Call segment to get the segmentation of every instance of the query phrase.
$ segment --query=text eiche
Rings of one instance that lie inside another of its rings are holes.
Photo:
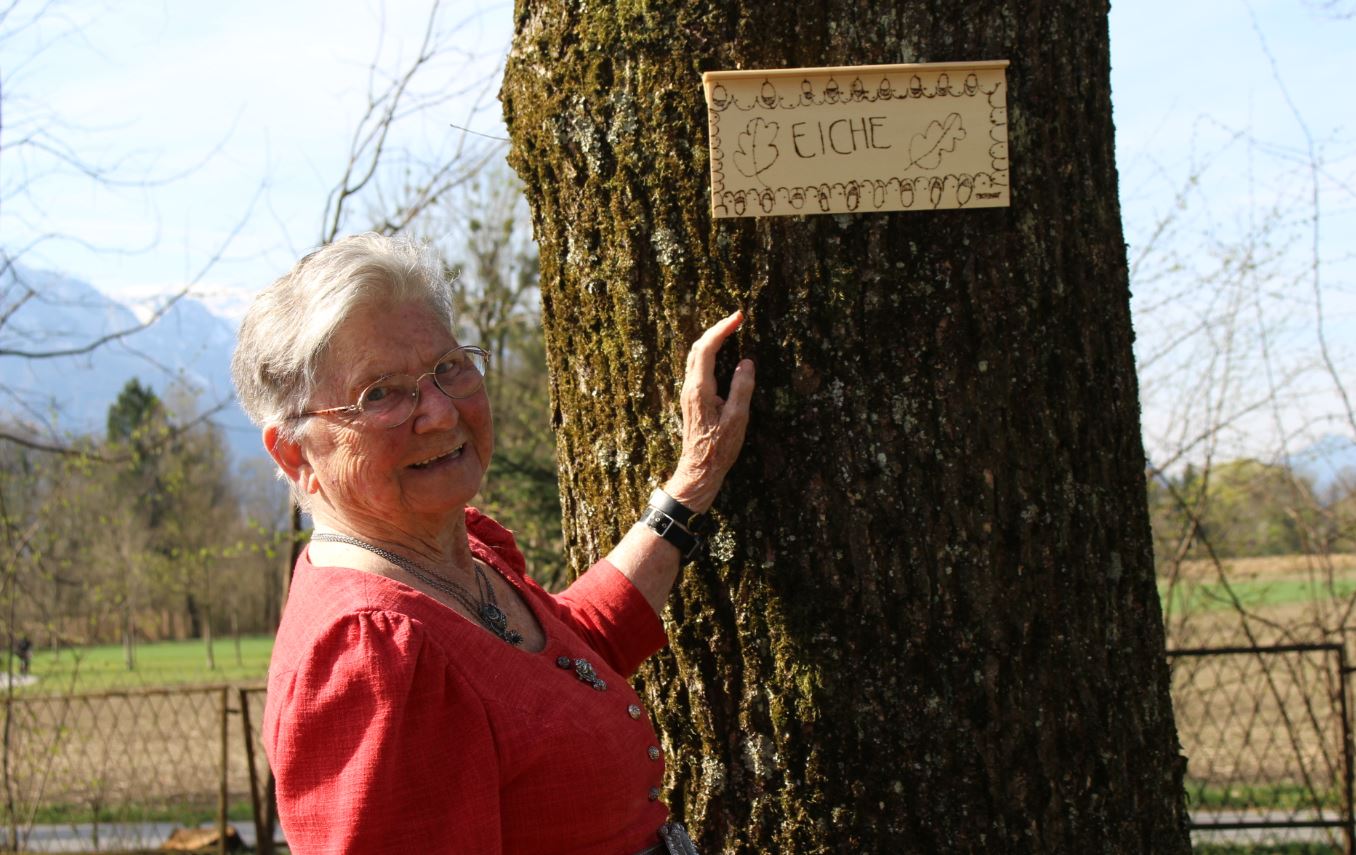
[[[842,118],[827,123],[822,121],[793,123],[791,127],[792,142],[797,156],[806,159],[828,154],[849,155],[864,149],[890,149],[890,145],[879,142],[877,138],[886,117],[882,116],[864,116],[853,118]]]

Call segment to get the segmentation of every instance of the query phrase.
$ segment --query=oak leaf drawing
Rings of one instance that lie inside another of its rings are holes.
[[[954,151],[958,142],[966,137],[960,114],[952,112],[948,115],[943,122],[931,121],[924,133],[913,135],[909,145],[909,155],[913,165],[926,169],[935,169],[940,165],[943,155]]]
[[[780,127],[777,122],[768,122],[761,118],[756,117],[750,120],[745,131],[738,136],[738,147],[732,157],[736,169],[745,177],[757,179],[759,175],[771,167],[779,157],[779,147],[773,143]]]

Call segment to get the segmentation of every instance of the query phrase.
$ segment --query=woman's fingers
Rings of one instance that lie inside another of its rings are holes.
[[[751,359],[743,359],[736,367],[730,385],[729,393],[721,409],[721,421],[725,423],[740,419],[747,423],[751,398],[755,385],[755,366]],[[742,428],[740,438],[742,443]]]
[[[734,463],[741,451],[750,415],[749,411],[750,401],[755,384],[753,361],[745,359],[738,364],[731,380],[729,396],[719,408],[716,453],[722,467],[722,477]]]
[[[738,310],[708,328],[692,346],[689,352],[685,384],[702,385],[709,380],[713,389],[715,382],[714,372],[717,354],[728,337],[741,325],[743,318],[742,312]]]

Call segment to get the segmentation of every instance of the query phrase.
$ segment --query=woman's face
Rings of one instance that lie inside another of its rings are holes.
[[[479,489],[493,450],[493,428],[488,398],[483,387],[470,397],[456,400],[447,398],[428,377],[421,379],[419,399],[409,419],[394,428],[371,427],[344,415],[313,416],[301,443],[312,476],[306,487],[315,495],[315,513],[329,512],[352,530],[380,538],[382,531],[422,532],[441,529],[451,514],[459,514]],[[321,368],[321,383],[306,410],[353,404],[363,389],[379,376],[402,373],[417,377],[432,369],[434,362],[458,344],[435,312],[421,301],[361,307],[337,330]]]

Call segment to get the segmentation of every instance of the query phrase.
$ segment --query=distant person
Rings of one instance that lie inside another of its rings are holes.
[[[435,262],[409,241],[366,234],[341,240],[309,255],[255,299],[244,319],[232,367],[239,400],[262,432],[263,443],[316,527],[298,563],[270,666],[263,737],[276,778],[281,823],[293,853],[457,853],[461,855],[620,855],[694,851],[659,799],[665,761],[647,712],[625,678],[667,641],[659,615],[683,560],[700,544],[699,525],[742,447],[755,375],[750,360],[738,364],[725,401],[716,393],[715,354],[742,321],[737,312],[712,326],[692,346],[682,392],[683,450],[675,471],[618,544],[560,595],[549,595],[530,578],[511,532],[470,506],[489,465],[495,437],[483,377],[489,366],[485,350],[455,340],[451,293]]]
[[[29,674],[31,665],[32,647],[32,642],[27,636],[23,636],[17,643],[16,648],[16,653],[19,659],[20,665],[20,674],[26,676]]]

